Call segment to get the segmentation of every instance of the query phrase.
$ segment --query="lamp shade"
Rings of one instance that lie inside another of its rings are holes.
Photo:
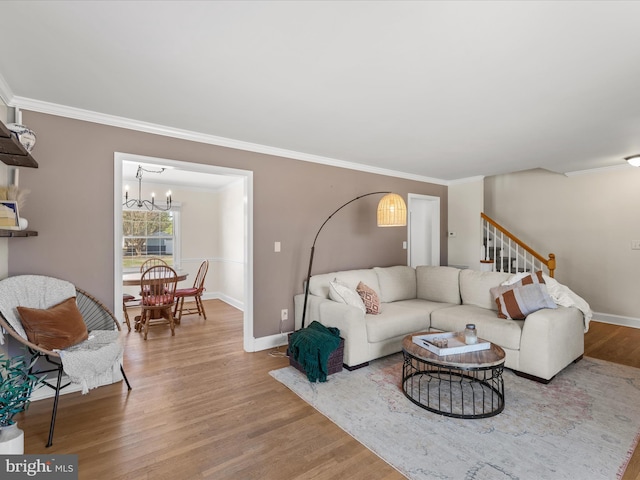
[[[626,157],[625,159],[629,164],[636,167],[640,167],[640,155],[632,155],[634,156]]]
[[[403,199],[400,195],[393,193],[388,193],[379,201],[377,212],[377,223],[379,227],[406,226],[407,207]]]

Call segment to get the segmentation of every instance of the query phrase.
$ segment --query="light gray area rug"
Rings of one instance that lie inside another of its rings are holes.
[[[346,370],[329,376],[327,383],[311,384],[301,372],[290,366],[270,373],[273,377],[285,385],[368,448],[410,479],[499,480],[503,479],[536,480],[550,479],[611,480],[621,477],[640,436],[640,370],[603,361],[587,358],[566,368],[549,384],[545,385],[518,377],[505,369],[505,410],[497,416],[485,419],[454,419],[429,412],[417,406],[405,397],[401,389],[402,355],[396,354],[373,362],[367,367],[351,372]]]

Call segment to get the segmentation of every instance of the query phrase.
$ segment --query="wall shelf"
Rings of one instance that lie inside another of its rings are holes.
[[[38,168],[38,164],[34,158],[30,154],[15,137],[5,125],[0,120],[0,160],[6,164],[13,166]]]
[[[38,236],[38,232],[30,230],[12,230],[0,229],[0,238],[13,237],[27,237]]]

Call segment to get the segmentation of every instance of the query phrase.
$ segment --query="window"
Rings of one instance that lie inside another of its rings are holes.
[[[123,272],[138,271],[142,263],[152,257],[158,257],[162,259],[175,269],[180,269],[178,223],[179,212],[177,208],[172,207],[172,211],[151,211],[135,209],[123,209],[123,252],[122,256],[123,262]]]

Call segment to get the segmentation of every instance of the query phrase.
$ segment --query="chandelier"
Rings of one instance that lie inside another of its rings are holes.
[[[128,185],[125,186],[125,200],[122,205],[130,208],[134,206],[140,208],[144,207],[150,210],[154,210],[167,211],[171,209],[171,204],[172,202],[170,190],[166,192],[166,206],[162,207],[155,204],[155,194],[151,192],[151,201],[147,200],[142,200],[141,187],[143,172],[160,174],[166,169],[164,168],[157,170],[148,170],[139,165],[137,170],[136,177],[138,180],[138,198],[134,198],[130,199],[129,196]]]

